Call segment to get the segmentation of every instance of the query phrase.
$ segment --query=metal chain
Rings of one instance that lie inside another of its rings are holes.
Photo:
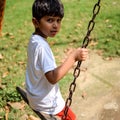
[[[78,61],[77,65],[73,73],[74,78],[72,83],[70,85],[69,91],[69,95],[67,99],[66,100],[64,114],[62,117],[62,120],[66,120],[68,111],[70,106],[71,106],[72,102],[72,97],[76,87],[76,80],[80,74],[80,68],[82,61]],[[97,0],[99,1],[94,5],[93,11],[93,15],[92,18],[89,22],[86,35],[83,40],[82,47],[82,48],[86,48],[88,45],[90,41],[90,36],[91,32],[94,28],[95,24],[95,21],[94,21],[96,17],[97,13],[98,14],[100,10],[100,4],[101,0]]]

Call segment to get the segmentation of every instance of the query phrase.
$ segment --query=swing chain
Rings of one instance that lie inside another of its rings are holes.
[[[71,106],[72,101],[72,97],[76,87],[76,79],[79,77],[80,73],[80,68],[82,61],[78,61],[77,66],[76,65],[75,69],[73,73],[73,77],[74,77],[73,81],[70,85],[69,91],[69,95],[67,99],[66,100],[64,114],[62,117],[62,120],[66,120],[68,111],[70,106]],[[86,35],[84,38],[82,45],[82,48],[86,48],[88,45],[90,41],[90,36],[91,32],[94,28],[95,24],[95,21],[94,21],[96,17],[97,13],[98,14],[100,10],[100,4],[101,0],[97,0],[99,1],[94,5],[93,11],[93,15],[92,18],[89,22]]]
[[[82,48],[86,48],[88,45],[90,41],[90,35],[92,31],[93,30],[95,25],[95,21],[94,21],[96,17],[97,13],[98,14],[100,10],[100,0],[98,0],[98,3],[96,3],[93,10],[93,14],[92,18],[89,22],[87,30],[88,30],[86,35],[83,41]]]

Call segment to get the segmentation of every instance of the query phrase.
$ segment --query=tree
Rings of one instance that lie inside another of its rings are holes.
[[[0,0],[0,37],[2,33],[1,34],[2,30],[2,24],[4,15],[5,3],[6,5],[6,0]]]

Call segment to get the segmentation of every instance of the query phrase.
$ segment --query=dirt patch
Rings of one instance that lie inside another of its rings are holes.
[[[109,101],[104,105],[103,109],[100,114],[99,119],[100,120],[120,120],[120,94],[119,96],[115,96]]]
[[[101,56],[100,56],[94,52],[93,51],[90,55],[90,57],[87,61],[82,63],[81,69],[83,69],[85,70],[81,72],[80,76],[77,80],[77,87],[73,97],[72,109],[73,109],[77,116],[77,120],[120,120],[120,62],[119,64],[120,58],[115,58],[111,60],[103,60]]]

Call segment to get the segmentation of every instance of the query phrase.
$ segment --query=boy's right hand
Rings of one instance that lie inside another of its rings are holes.
[[[76,49],[74,53],[75,61],[85,61],[88,56],[88,49],[84,48],[80,48]]]

